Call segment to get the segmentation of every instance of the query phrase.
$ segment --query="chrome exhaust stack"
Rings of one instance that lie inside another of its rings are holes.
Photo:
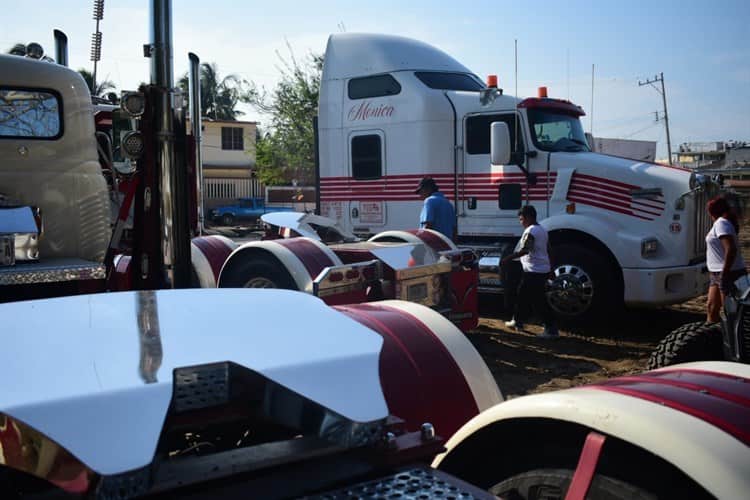
[[[68,39],[64,32],[60,30],[55,29],[53,32],[55,43],[55,59],[57,64],[68,67]]]
[[[163,271],[167,286],[173,288],[187,288],[190,284],[191,268],[190,251],[188,174],[184,143],[185,131],[185,113],[182,94],[174,88],[172,29],[172,0],[151,0],[151,44],[150,48],[151,70],[151,82],[154,108],[155,162],[159,185],[161,208],[161,229],[160,234],[163,259]]]
[[[189,60],[189,90],[191,129],[194,141],[194,154],[196,170],[196,197],[197,205],[198,235],[202,235],[204,231],[204,216],[203,181],[203,171],[201,147],[202,145],[202,120],[201,97],[200,72],[200,60],[198,56],[192,52],[188,54]]]

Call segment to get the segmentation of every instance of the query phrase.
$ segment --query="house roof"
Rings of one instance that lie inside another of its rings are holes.
[[[203,117],[201,122],[216,123],[224,123],[241,125],[245,124],[252,125],[256,125],[260,122],[252,121],[229,120],[219,120],[208,117]]]

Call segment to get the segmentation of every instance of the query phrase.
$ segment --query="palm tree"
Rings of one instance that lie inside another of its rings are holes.
[[[98,81],[94,87],[93,74],[85,69],[82,68],[77,71],[84,79],[92,96],[104,97],[113,92],[107,92],[116,89],[115,84],[109,80]]]
[[[200,68],[201,106],[203,116],[209,117],[220,120],[235,120],[244,113],[236,109],[242,93],[242,80],[237,76],[232,74],[220,79],[216,63],[202,63]],[[177,83],[187,94],[189,77],[186,73]]]

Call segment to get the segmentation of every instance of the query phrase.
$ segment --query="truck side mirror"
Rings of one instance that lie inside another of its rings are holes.
[[[491,125],[491,142],[490,146],[491,152],[491,163],[494,165],[507,165],[510,161],[510,143],[509,130],[507,124],[503,122],[493,122]]]

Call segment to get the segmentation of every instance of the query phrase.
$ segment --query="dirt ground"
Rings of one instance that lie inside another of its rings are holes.
[[[488,365],[505,397],[510,398],[528,394],[566,388],[614,377],[643,371],[651,352],[659,341],[672,330],[686,323],[705,320],[705,296],[681,305],[656,309],[626,311],[612,323],[576,329],[561,328],[561,338],[552,341],[537,339],[536,335],[542,332],[542,327],[530,324],[525,326],[525,331],[518,332],[505,327],[504,322],[510,316],[502,312],[496,313],[490,310],[493,304],[485,304],[479,326],[467,336]]]
[[[540,326],[527,325],[524,332],[517,332],[504,327],[504,321],[511,318],[509,314],[497,310],[491,302],[483,299],[482,317],[478,328],[468,336],[491,370],[501,391],[506,398],[570,387],[643,371],[651,352],[659,341],[674,329],[686,323],[705,320],[706,297],[702,296],[679,305],[655,309],[626,310],[621,316],[600,325],[573,330],[561,328],[561,338],[553,341],[534,338],[543,330]],[[750,220],[746,209],[740,235],[741,248],[746,264],[750,265]],[[500,296],[495,301],[502,302]]]

